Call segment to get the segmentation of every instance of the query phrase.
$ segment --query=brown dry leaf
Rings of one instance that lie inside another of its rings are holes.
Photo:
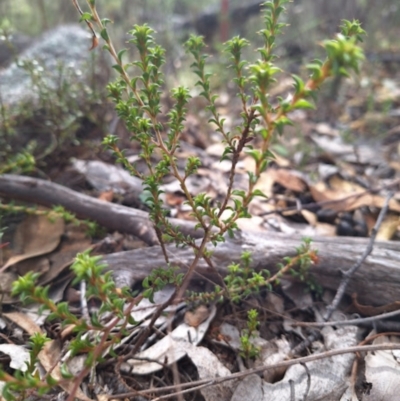
[[[400,162],[395,161],[391,161],[389,164],[389,166],[395,170],[400,171]]]
[[[98,46],[99,42],[99,41],[96,35],[94,34],[93,33],[92,40],[92,44],[89,50],[92,50]]]
[[[27,217],[17,228],[15,235],[15,241],[16,245],[20,250],[21,254],[11,257],[7,262],[0,270],[2,272],[9,267],[21,261],[37,256],[43,255],[53,251],[59,244],[61,236],[64,232],[64,220],[61,218],[55,218],[54,220],[50,221],[49,217],[41,215],[39,216],[33,215]]]
[[[274,178],[274,181],[284,187],[295,192],[304,192],[307,188],[307,183],[301,177],[299,173],[293,170],[283,169],[282,167],[277,169],[271,169],[270,172]]]
[[[270,168],[265,172],[261,173],[260,178],[257,183],[255,188],[260,190],[269,198],[273,196],[273,186],[275,182],[286,188],[295,192],[304,192],[308,187],[307,183],[301,177],[299,173],[293,170],[289,170],[284,168]]]
[[[178,206],[182,204],[186,199],[186,197],[185,196],[180,194],[181,193],[175,194],[177,193],[165,193],[165,202],[170,206]]]
[[[9,313],[3,313],[3,317],[4,316],[11,321],[16,324],[24,330],[30,335],[32,335],[35,333],[41,333],[41,328],[32,320],[25,314],[18,312],[11,312]]]
[[[0,274],[0,285],[4,292],[10,291],[12,283],[17,279],[17,274],[22,275],[31,270],[42,274],[36,284],[43,286],[52,283],[52,288],[59,277],[64,287],[68,285],[69,279],[60,275],[64,270],[71,265],[77,253],[82,252],[92,247],[91,241],[81,233],[82,229],[76,228],[67,240],[63,240],[59,248],[55,251],[50,253],[45,257],[34,258],[21,262],[16,265],[16,273],[6,272]],[[19,301],[9,296],[6,292],[2,301],[5,305]]]
[[[267,198],[271,198],[273,196],[273,192],[274,178],[268,171],[261,173],[260,177],[256,184],[255,189],[261,190]]]
[[[108,190],[110,191],[105,191],[101,193],[98,197],[99,200],[103,200],[107,202],[112,202],[114,195],[114,194],[113,190]]]
[[[308,210],[301,210],[301,213],[302,215],[309,224],[314,227],[317,225],[318,221],[316,214]]]
[[[359,185],[348,181],[342,178],[338,175],[335,175],[330,177],[328,181],[329,187],[333,190],[335,190],[348,193],[361,192],[365,191],[365,189]]]
[[[400,220],[398,215],[390,214],[388,214],[385,218],[380,227],[377,234],[376,239],[379,240],[391,240],[394,235],[396,232],[399,225]]]
[[[22,261],[16,264],[15,269],[18,274],[18,275],[23,276],[30,271],[33,271],[37,273],[44,274],[48,272],[50,268],[50,263],[48,257],[43,256],[40,256]]]
[[[363,215],[363,218],[367,226],[368,232],[369,233],[370,233],[374,226],[376,222],[378,215],[377,213],[367,212],[366,211]]]
[[[184,320],[186,324],[192,327],[197,327],[202,323],[209,317],[210,313],[208,309],[205,305],[200,305],[200,306],[193,311],[193,312],[189,311],[185,313]]]
[[[320,182],[314,185],[310,185],[310,191],[312,196],[316,202],[328,202],[322,206],[336,211],[351,211],[363,206],[382,208],[385,202],[384,198],[378,195],[373,195],[369,193],[362,187],[356,184],[347,181],[335,175],[329,182],[329,187],[324,182]],[[389,203],[389,209],[392,211],[400,212],[400,203],[394,199],[391,199]]]

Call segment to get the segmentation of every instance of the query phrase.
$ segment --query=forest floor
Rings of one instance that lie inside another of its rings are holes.
[[[361,294],[352,298],[349,291],[330,314],[332,320],[343,322],[357,317],[359,323],[321,325],[335,295],[336,281],[323,285],[286,276],[270,291],[263,290],[239,303],[180,304],[168,315],[157,320],[139,354],[126,358],[154,310],[154,305],[141,303],[133,313],[140,325],[133,326],[113,357],[108,355],[91,375],[91,383],[85,377],[79,392],[81,399],[124,399],[231,400],[248,399],[271,400],[356,400],[396,400],[394,383],[400,379],[400,365],[396,351],[384,350],[357,357],[342,350],[371,342],[379,348],[380,343],[398,344],[398,316],[382,322],[376,316],[388,312],[396,312],[399,300],[391,296]],[[400,253],[400,78],[397,61],[376,60],[366,63],[359,77],[334,83],[319,93],[318,111],[298,111],[291,116],[295,124],[273,143],[274,158],[266,172],[262,174],[257,186],[268,198],[256,198],[248,209],[253,218],[239,220],[239,229],[255,241],[278,240],[285,244],[301,243],[302,236],[336,245],[335,261],[344,265],[336,266],[339,277],[325,279],[343,281],[340,272],[348,268],[347,255],[364,264],[363,253],[377,241],[392,241],[385,252]],[[86,195],[103,202],[102,210],[110,209],[104,229],[90,238],[84,228],[59,220],[51,222],[44,216],[18,214],[4,217],[5,230],[1,250],[2,325],[1,334],[2,367],[13,373],[15,356],[25,348],[29,336],[38,331],[46,333],[52,340],[39,359],[45,372],[58,367],[65,356],[65,346],[72,338],[60,321],[48,322],[36,305],[25,307],[9,296],[11,282],[28,271],[40,273],[39,285],[50,285],[50,296],[55,303],[66,301],[71,311],[81,316],[88,307],[90,315],[98,306],[95,299],[89,300],[89,305],[82,305],[82,287],[74,282],[69,268],[76,254],[90,248],[107,261],[116,283],[125,283],[141,293],[140,271],[157,267],[159,247],[127,229],[116,230],[119,210],[112,211],[112,203],[136,211],[139,224],[149,224],[141,184],[130,177],[100,145],[105,132],[117,135],[129,159],[144,171],[138,148],[129,141],[130,134],[114,113],[111,105],[101,109],[107,125],[100,128],[89,119],[82,119],[74,140],[44,157],[30,179],[47,181],[71,189],[69,201],[81,207],[75,211],[81,218],[97,219],[89,209],[95,208],[78,195]],[[186,182],[193,196],[203,192],[217,202],[226,192],[230,161],[219,162],[225,148],[204,115],[196,112],[205,105],[195,97],[191,102],[180,149],[177,155],[180,167],[191,155],[201,158],[201,168]],[[163,183],[164,203],[170,217],[188,222],[192,219],[179,183],[171,176]],[[55,198],[40,198],[39,189],[22,195],[13,185],[6,191],[5,180],[0,182],[0,195],[5,203],[12,201],[49,206],[66,202],[68,196],[49,186]],[[258,309],[260,324],[252,340],[260,351],[255,358],[243,357],[240,338],[247,326],[247,315],[250,309]],[[229,89],[219,89],[218,112],[225,116],[227,128],[234,127],[240,117],[240,105]],[[235,187],[244,190],[253,162],[250,157],[242,157],[238,163]],[[292,78],[282,77],[270,96],[285,97],[292,89]],[[86,355],[81,354],[68,360],[69,370],[77,376],[84,366]],[[208,279],[195,279],[193,288],[211,292],[214,284]],[[168,299],[171,289],[167,286],[155,299],[157,305]],[[66,385],[61,392],[52,399],[66,399],[70,389]],[[375,366],[391,368],[383,380]],[[122,265],[130,262],[120,254],[130,255],[132,266]],[[15,344],[12,353],[2,346]],[[177,257],[189,257],[176,251]]]

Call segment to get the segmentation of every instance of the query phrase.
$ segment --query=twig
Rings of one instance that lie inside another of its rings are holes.
[[[311,384],[311,377],[310,372],[308,367],[305,363],[301,363],[301,364],[304,368],[306,372],[307,376],[307,385],[305,393],[303,399],[303,401],[306,401],[310,390]]]
[[[335,326],[339,326],[356,325],[374,322],[376,321],[393,317],[400,315],[400,310],[385,313],[375,316],[364,318],[359,318],[347,320],[339,321],[314,322],[296,322],[292,324],[293,326],[306,327],[312,327]]]
[[[111,230],[118,231],[122,233],[129,233],[138,237],[148,244],[153,245],[157,244],[158,240],[151,223],[147,212],[112,203],[105,202],[87,195],[79,193],[63,186],[52,182],[30,177],[8,174],[0,175],[0,196],[26,202],[38,204],[49,207],[60,205],[74,213],[79,217],[90,219]],[[195,223],[173,218],[168,221],[174,225],[179,226],[179,230],[186,235],[190,235],[197,238],[202,236],[203,230],[195,230]]]
[[[80,299],[82,314],[83,319],[87,322],[90,322],[90,319],[88,307],[86,295],[86,281],[82,280],[80,283]]]

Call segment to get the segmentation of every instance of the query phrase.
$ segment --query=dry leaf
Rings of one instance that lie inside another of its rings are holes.
[[[326,202],[322,206],[325,208],[329,208],[335,211],[351,211],[359,208],[363,206],[374,207],[381,209],[385,202],[385,198],[381,196],[368,193],[364,188],[356,184],[347,181],[336,176],[329,180],[329,187],[323,181],[309,187],[312,196],[316,202]],[[400,212],[400,203],[394,199],[391,199],[389,203],[389,209],[392,211]]]
[[[277,169],[271,169],[271,173],[274,177],[274,181],[284,187],[295,192],[304,192],[307,188],[307,184],[297,171],[279,168]]]
[[[400,363],[395,357],[395,351],[385,350],[381,350],[373,352],[369,352],[365,359],[365,375],[367,382],[372,383],[371,391],[363,396],[363,400],[368,401],[374,401],[378,400],[383,401],[392,401],[396,400],[400,391]],[[383,336],[374,340],[374,344],[391,343],[398,343],[400,338],[392,336],[394,337]]]
[[[186,312],[184,318],[184,322],[188,325],[192,327],[197,327],[203,322],[207,319],[210,313],[207,307],[203,305],[200,305],[200,306],[193,311],[194,312],[188,311]]]
[[[43,255],[53,251],[59,244],[61,236],[64,232],[64,220],[61,218],[56,218],[50,222],[49,216],[37,215],[33,215],[27,217],[17,228],[15,236],[15,241],[20,248],[22,254],[11,257],[7,262],[0,270],[2,272],[9,267],[21,261],[37,256]]]
[[[43,256],[39,256],[33,258],[22,261],[16,264],[15,269],[18,274],[18,275],[23,276],[29,272],[29,271],[33,271],[37,273],[44,274],[48,272],[50,268],[50,263],[48,257]]]
[[[114,195],[114,194],[113,190],[108,190],[110,191],[105,191],[101,193],[98,197],[99,200],[103,200],[108,202],[112,202]]]
[[[16,324],[24,330],[30,335],[32,335],[36,333],[41,333],[41,328],[32,320],[26,314],[18,312],[11,312],[9,313],[3,313],[3,317],[4,316],[11,321]]]
[[[399,221],[399,216],[392,214],[388,214],[385,218],[380,227],[376,237],[376,240],[388,240],[392,239],[392,238],[396,232],[399,225],[400,219]]]

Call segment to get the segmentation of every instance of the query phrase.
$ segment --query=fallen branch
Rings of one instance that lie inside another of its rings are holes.
[[[357,270],[346,288],[346,294],[350,296],[356,292],[361,303],[375,305],[380,305],[393,302],[400,298],[400,250],[397,243],[386,241],[381,241],[374,244],[374,249]],[[301,238],[276,233],[260,232],[255,233],[247,232],[241,232],[233,239],[226,238],[226,242],[218,244],[215,248],[209,247],[212,252],[212,262],[222,276],[226,275],[229,264],[234,263],[240,263],[240,258],[243,251],[251,252],[253,260],[251,266],[254,270],[269,269],[273,275],[277,270],[277,265],[286,256],[294,257],[296,253],[295,248],[301,244]],[[336,291],[340,284],[343,276],[342,272],[351,268],[367,246],[369,238],[334,237],[332,238],[313,238],[312,248],[318,249],[319,263],[310,268],[310,272],[321,286]],[[140,249],[112,254],[104,256],[104,260],[113,272],[124,271],[128,273],[132,280],[141,282],[154,268],[166,266],[160,247],[156,247]],[[191,249],[178,249],[173,246],[168,246],[167,250],[170,256],[171,265],[179,267],[184,271],[194,257]],[[194,276],[194,280],[202,281],[202,276],[219,282],[217,274],[211,270],[202,259],[196,271],[200,275]]]
[[[79,193],[61,185],[52,182],[30,177],[5,174],[0,176],[0,196],[15,200],[23,201],[49,207],[60,205],[74,213],[80,218],[90,219],[109,229],[134,235],[150,245],[158,244],[158,240],[147,212],[112,203],[110,203]],[[171,224],[178,225],[182,233],[198,238],[202,236],[202,231],[194,229],[195,223],[177,219],[170,219]]]
[[[110,229],[133,234],[144,240],[148,244],[156,244],[157,240],[147,213],[119,205],[105,202],[76,192],[55,183],[33,178],[13,175],[1,175],[0,180],[0,196],[47,206],[60,205],[82,217],[92,219]],[[356,292],[361,303],[373,305],[381,305],[399,300],[400,288],[400,251],[397,243],[388,241],[374,243],[374,249],[355,274],[346,289],[347,296]],[[217,266],[220,274],[225,276],[229,263],[239,263],[242,252],[246,250],[251,251],[253,258],[252,267],[258,270],[267,268],[273,273],[277,271],[276,265],[286,256],[295,256],[295,248],[299,246],[302,239],[275,233],[257,233],[243,232],[234,239],[229,239],[215,248],[212,259],[213,265]],[[349,270],[368,246],[369,239],[344,237],[314,238],[313,245],[318,251],[320,261],[317,266],[312,267],[310,271],[322,286],[336,291],[342,279],[342,271]],[[142,281],[154,267],[166,266],[160,246],[152,247],[104,256],[111,270],[129,270],[129,274],[135,281]],[[171,264],[179,266],[184,271],[194,255],[191,249],[178,249],[171,246],[167,248],[171,258]],[[171,218],[172,223],[180,226],[182,232],[196,236],[202,235],[200,230],[195,231],[193,223]],[[218,281],[218,278],[202,260],[196,272]]]

